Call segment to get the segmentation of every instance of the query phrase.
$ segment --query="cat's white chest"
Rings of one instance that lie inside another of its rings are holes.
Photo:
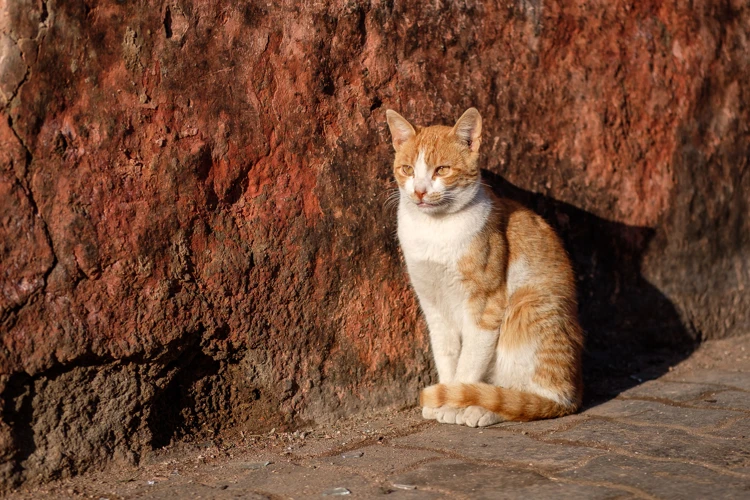
[[[433,216],[421,212],[418,208],[406,201],[402,200],[398,212],[398,236],[402,249],[407,260],[416,261],[425,261],[455,267],[462,256],[465,255],[478,232],[484,227],[491,210],[491,204],[490,200],[480,196],[476,202],[456,213],[439,216]]]
[[[462,285],[462,277],[459,270],[459,261],[468,252],[473,241],[479,231],[483,228],[491,209],[488,199],[486,204],[482,201],[457,213],[441,217],[435,217],[422,213],[405,202],[399,207],[398,222],[398,236],[412,282],[421,302],[427,300],[453,319],[460,325],[462,312],[467,298]]]
[[[450,221],[434,220],[430,217],[415,217],[407,215],[399,217],[398,235],[401,246],[407,261],[429,262],[435,264],[440,264],[450,267],[456,267],[459,259],[466,253],[473,237],[472,232],[461,226],[459,221]]]

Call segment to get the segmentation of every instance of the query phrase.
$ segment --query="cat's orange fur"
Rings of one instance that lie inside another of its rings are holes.
[[[505,420],[531,420],[563,416],[577,410],[581,403],[582,393],[581,356],[584,335],[577,319],[575,279],[568,257],[558,236],[540,216],[512,201],[498,198],[482,184],[478,161],[481,127],[480,114],[472,108],[452,128],[439,126],[415,129],[398,114],[389,111],[388,116],[396,151],[394,174],[401,189],[404,214],[400,214],[399,225],[440,224],[442,219],[467,209],[459,207],[453,212],[449,201],[473,186],[477,198],[491,205],[482,228],[474,233],[464,250],[455,255],[455,262],[444,262],[446,273],[455,268],[461,287],[460,298],[465,317],[474,324],[461,334],[463,349],[469,340],[467,331],[495,332],[493,360],[481,380],[472,380],[461,372],[461,359],[453,380],[445,380],[422,391],[420,401],[425,409],[483,407]],[[430,207],[424,220],[421,213],[410,216],[415,200],[409,179],[419,175],[414,167],[421,152],[423,174],[432,179],[424,199],[435,201],[437,208]],[[420,248],[401,239],[407,263],[417,262]],[[413,263],[409,270],[424,309],[428,290],[416,287],[418,269]],[[513,376],[512,368],[516,362],[531,368],[527,376]],[[441,319],[429,318],[431,326]],[[446,205],[444,213],[438,209]]]
[[[492,196],[495,212],[487,227],[474,241],[470,253],[461,258],[460,267],[466,288],[470,290],[470,306],[477,323],[488,329],[499,329],[498,347],[509,353],[525,345],[538,343],[536,354],[538,364],[534,376],[535,383],[561,395],[564,403],[560,404],[535,394],[486,384],[436,385],[422,391],[420,401],[423,406],[439,407],[445,404],[456,407],[481,406],[498,414],[505,420],[524,421],[562,416],[577,411],[582,398],[581,353],[584,337],[577,319],[575,281],[568,257],[557,235],[541,217],[516,203]],[[511,261],[525,257],[529,264],[547,277],[544,283],[519,288],[509,297],[506,291],[506,272]]]

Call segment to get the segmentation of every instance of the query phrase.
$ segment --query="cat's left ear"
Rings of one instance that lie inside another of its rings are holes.
[[[472,107],[465,111],[456,123],[453,129],[453,133],[463,142],[466,143],[472,152],[477,152],[481,141],[482,118],[477,109]]]
[[[395,111],[389,109],[386,112],[387,121],[391,132],[394,149],[398,150],[401,145],[416,135],[416,131],[408,121]]]

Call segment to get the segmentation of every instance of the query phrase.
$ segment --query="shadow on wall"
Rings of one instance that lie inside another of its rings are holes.
[[[672,366],[689,356],[697,346],[696,337],[684,327],[674,304],[641,275],[641,261],[655,232],[653,228],[632,226],[606,220],[566,203],[518,188],[496,174],[483,169],[483,178],[499,196],[514,200],[542,215],[555,229],[562,238],[569,254],[577,277],[580,321],[586,333],[586,349],[584,358],[585,397],[584,406],[589,407],[612,398],[624,390],[664,374]]]

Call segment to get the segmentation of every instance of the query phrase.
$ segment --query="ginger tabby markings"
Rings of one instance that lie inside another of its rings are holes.
[[[584,336],[578,322],[575,283],[570,261],[557,235],[541,217],[514,202],[497,198],[482,182],[478,164],[482,119],[477,109],[468,109],[453,127],[437,126],[416,129],[399,114],[389,109],[386,114],[395,150],[394,172],[400,191],[398,214],[398,235],[408,272],[428,324],[432,348],[440,383],[423,389],[420,400],[425,418],[475,427],[490,425],[503,420],[530,420],[558,417],[577,411],[582,397],[581,354]]]

